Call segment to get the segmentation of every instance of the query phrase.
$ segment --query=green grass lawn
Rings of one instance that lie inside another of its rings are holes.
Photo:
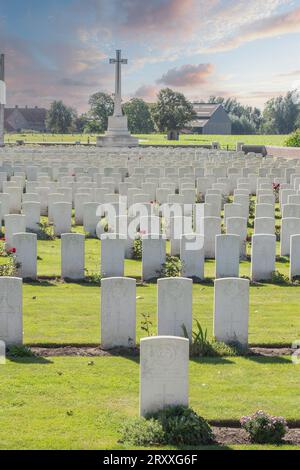
[[[145,145],[205,145],[210,144],[215,141],[219,142],[224,149],[227,145],[231,149],[233,149],[238,141],[247,144],[283,146],[287,136],[285,135],[181,135],[179,141],[168,141],[165,134],[146,134],[144,135],[136,135],[140,140],[140,144]],[[85,144],[89,141],[94,144],[96,141],[97,135],[93,134],[36,134],[24,133],[26,134],[6,134],[5,139],[5,143],[14,143],[18,140],[22,140],[26,143],[59,143],[71,143],[80,142]]]
[[[100,288],[96,286],[60,283],[47,285],[24,284],[24,339],[26,344],[100,344]],[[300,338],[300,305],[299,301],[300,287],[285,287],[269,285],[265,285],[261,287],[250,287],[250,315],[249,338],[250,344],[264,345],[291,345],[293,341]],[[212,338],[213,310],[213,303],[214,289],[212,285],[194,285],[193,292],[193,315],[209,333]],[[157,287],[154,283],[144,287],[137,287],[137,339],[146,334],[141,330],[142,314],[149,314],[152,324],[151,333],[156,335],[156,309]]]
[[[119,444],[120,428],[126,418],[138,415],[139,358],[130,357],[99,357],[91,359],[94,365],[89,365],[91,358],[76,357],[34,358],[8,360],[6,366],[0,366],[0,449],[126,449],[126,444]],[[243,415],[262,409],[273,414],[282,415],[290,420],[300,420],[297,391],[300,384],[299,370],[289,357],[230,357],[217,359],[211,358],[190,361],[190,405],[208,420],[237,420]],[[100,344],[100,287],[92,284],[63,283],[59,280],[60,272],[60,240],[38,241],[38,275],[44,279],[36,283],[24,283],[23,289],[24,317],[24,340],[26,345],[35,345]],[[290,345],[300,337],[300,287],[267,283],[250,287],[250,313],[249,340],[251,345]],[[212,336],[214,287],[212,280],[214,276],[215,262],[207,259],[204,272],[209,282],[193,285],[193,315]],[[156,310],[157,288],[156,283],[137,287],[137,340],[146,335],[141,328],[142,314],[150,314],[151,334],[156,334]],[[86,239],[86,267],[89,273],[100,273],[100,240]],[[127,260],[125,264],[125,275],[141,279],[141,261]],[[284,275],[288,274],[288,258],[277,263],[277,269]],[[250,261],[243,261],[240,266],[241,275],[250,276]],[[235,449],[273,448],[270,446],[231,446]],[[82,227],[73,227],[77,231],[82,232]],[[287,449],[293,446],[282,446]]]
[[[100,344],[100,287],[88,284],[64,283],[59,280],[61,272],[60,261],[60,239],[49,241],[38,241],[38,276],[47,280],[41,283],[24,284],[24,338],[26,344]],[[283,286],[270,283],[250,287],[250,316],[249,339],[251,345],[291,345],[293,341],[300,338],[300,286]],[[215,275],[215,260],[205,260],[205,275],[209,282],[193,285],[193,315],[212,338],[213,318],[213,302],[214,294],[213,279]],[[145,314],[150,315],[151,333],[156,334],[157,323],[156,318],[157,288],[156,283],[137,287],[137,336],[138,342],[143,333],[141,323]],[[100,262],[101,244],[98,239],[86,239],[85,252],[87,274],[100,273]],[[125,260],[125,275],[140,280],[142,267],[140,261]],[[276,263],[276,269],[286,277],[289,273],[289,262],[287,258]],[[249,261],[241,261],[240,266],[240,275],[249,277],[251,265]],[[82,232],[82,227],[74,227],[74,231]],[[6,258],[0,258],[0,262],[5,262]],[[246,251],[250,253],[249,243]],[[169,252],[170,246],[168,241],[167,249]],[[254,230],[249,229],[249,235]],[[280,247],[278,242],[277,253]]]
[[[122,357],[93,358],[94,365],[89,365],[90,358],[19,359],[14,361],[8,361],[7,365],[0,367],[0,449],[127,449],[126,444],[119,444],[120,429],[125,420],[137,416],[139,391],[139,370],[138,359]],[[296,392],[300,385],[299,372],[289,358],[251,358],[207,359],[190,362],[190,405],[200,414],[209,420],[222,419],[238,419],[243,415],[253,412],[260,408],[277,415],[283,415],[291,421],[299,418],[298,396]],[[252,448],[271,448],[266,446],[248,446]]]

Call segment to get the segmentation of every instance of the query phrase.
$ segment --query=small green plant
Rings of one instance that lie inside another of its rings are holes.
[[[142,239],[139,237],[134,240],[134,242],[132,252],[132,256],[134,260],[142,260]]]
[[[13,277],[17,275],[18,269],[19,269],[21,265],[17,262],[16,255],[16,250],[15,248],[11,248],[7,250],[5,247],[5,239],[3,239],[2,241],[1,239],[0,250],[0,256],[6,260],[6,262],[2,264],[0,264],[0,277]]]
[[[90,273],[86,268],[85,270],[86,274],[85,281],[86,283],[91,284],[101,285],[101,283],[102,277],[100,273]]]
[[[122,443],[126,442],[136,446],[142,446],[146,447],[151,446],[156,446],[165,444],[165,434],[162,427],[161,423],[154,419],[137,418],[127,423],[121,428],[122,436],[120,442]]]
[[[259,444],[276,444],[280,443],[288,431],[287,421],[282,417],[276,417],[269,415],[261,410],[250,416],[246,416],[242,417],[240,421],[242,428],[246,430],[249,435],[252,442]]]
[[[16,262],[16,260],[15,256],[10,256],[9,255],[8,260],[5,264],[0,265],[0,277],[13,277],[17,275],[18,268],[20,267],[20,264]]]
[[[166,262],[162,265],[161,276],[166,278],[171,277],[179,277],[181,273],[183,266],[182,262],[181,261],[178,257],[167,255],[166,260]]]
[[[38,240],[54,240],[55,238],[53,226],[51,226],[46,222],[41,221],[41,223],[39,223],[39,231],[38,229],[37,236]]]
[[[8,351],[8,355],[11,357],[15,358],[19,358],[34,357],[35,355],[31,350],[31,349],[25,346],[11,346]]]
[[[146,333],[148,337],[152,336],[151,329],[153,326],[153,324],[150,319],[150,315],[148,314],[142,314],[141,329]]]
[[[254,200],[252,200],[250,201],[249,210],[249,216],[250,218],[254,218],[255,216],[255,209],[256,205]]]
[[[192,409],[182,406],[166,407],[161,411],[143,418],[132,420],[123,426],[122,431],[121,443],[127,442],[136,446],[140,446],[171,445],[207,445],[214,442],[214,435],[208,423]]]
[[[300,147],[300,129],[297,129],[297,130],[290,134],[287,138],[285,142],[285,145],[288,147]]]
[[[299,286],[300,284],[300,276],[294,276],[292,280],[292,284],[296,286]]]
[[[207,330],[203,330],[203,329],[198,320],[196,320],[197,330],[193,331],[192,336],[192,343],[190,347],[190,353],[191,357],[232,357],[245,354],[245,351],[237,344],[232,344],[228,345],[222,342],[218,342],[214,340],[210,341],[209,342]],[[185,325],[182,325],[183,332],[185,337],[188,338],[188,333]]]
[[[148,417],[156,420],[160,423],[165,434],[165,439],[168,444],[175,445],[186,445],[190,446],[195,445],[206,445],[211,444],[214,440],[214,436],[212,430],[206,420],[200,416],[193,410],[190,408],[182,406],[172,406],[166,408],[159,412]]]
[[[289,280],[288,276],[287,276],[283,274],[278,271],[274,271],[272,274],[271,281],[272,283],[280,285],[288,285],[290,284],[290,280]]]

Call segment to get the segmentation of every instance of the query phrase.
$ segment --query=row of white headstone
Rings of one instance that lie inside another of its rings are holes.
[[[23,278],[37,279],[37,235],[18,231],[25,228],[20,225],[13,230],[11,224],[8,222],[6,233],[6,246],[15,249],[18,266],[18,275]],[[272,275],[276,269],[276,236],[268,234],[252,235],[251,260],[251,280],[256,281],[267,281],[272,279]],[[83,280],[85,276],[85,238],[83,234],[61,234],[61,278],[75,280]],[[215,236],[215,278],[234,277],[240,277],[241,239],[238,235],[228,234]],[[205,263],[204,237],[200,235],[191,234],[182,236],[179,242],[182,265],[181,276],[201,280],[205,279],[204,267]],[[124,276],[124,271],[127,242],[125,238],[116,234],[106,234],[101,236],[101,274],[102,278]],[[166,238],[157,234],[142,236],[142,281],[149,281],[161,277],[163,266],[166,261]],[[290,279],[300,276],[300,235],[291,235],[289,252],[290,258]],[[9,221],[23,217],[17,215],[7,216]]]
[[[110,349],[119,347],[130,348],[136,346],[136,280],[129,278],[108,278],[101,281],[101,344],[104,349]],[[249,281],[245,279],[230,278],[215,280],[214,325],[214,335],[218,341],[222,341],[226,343],[238,343],[244,347],[248,346],[249,294]],[[158,280],[157,327],[159,336],[173,336],[184,337],[186,333],[192,341],[192,327],[193,315],[192,311],[193,285],[192,280],[185,278],[167,278]],[[22,309],[22,280],[18,278],[0,277],[0,340],[4,341],[9,345],[23,344]]]

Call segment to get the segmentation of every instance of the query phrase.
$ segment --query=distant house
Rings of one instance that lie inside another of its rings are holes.
[[[46,109],[37,107],[31,108],[27,107],[23,108],[17,106],[14,108],[6,108],[5,111],[4,124],[6,132],[19,132],[23,130],[30,130],[40,132],[46,132],[46,123],[45,125],[47,111]]]
[[[194,109],[196,113],[196,116],[193,121],[189,123],[188,128],[192,133],[199,134],[229,135],[231,134],[232,130],[232,124],[230,119],[227,113],[224,108],[221,104],[215,104],[193,103]]]

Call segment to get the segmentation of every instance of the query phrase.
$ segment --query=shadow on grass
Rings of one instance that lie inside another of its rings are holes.
[[[281,356],[273,356],[253,355],[243,357],[247,360],[261,364],[291,364],[291,360],[289,356],[285,357]]]
[[[37,356],[33,355],[32,357],[20,357],[10,356],[8,353],[7,358],[8,360],[14,363],[22,365],[46,365],[53,364],[53,361],[50,360],[44,357]]]
[[[190,357],[190,361],[195,363],[198,364],[205,364],[224,365],[230,365],[234,364],[234,361],[229,358],[231,357],[220,357],[222,356],[214,357],[209,357],[204,356],[206,357]]]

